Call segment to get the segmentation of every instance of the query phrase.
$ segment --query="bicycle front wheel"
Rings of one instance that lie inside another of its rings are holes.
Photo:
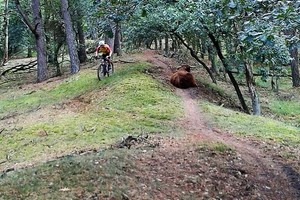
[[[114,66],[112,62],[110,62],[109,65],[108,70],[108,74],[107,72],[108,76],[113,74],[114,72]]]
[[[104,71],[105,67],[105,65],[104,64],[100,64],[97,70],[97,76],[99,81],[104,78],[106,71]]]

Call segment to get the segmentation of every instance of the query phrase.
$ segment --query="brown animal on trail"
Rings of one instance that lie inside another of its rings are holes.
[[[170,80],[171,84],[172,84],[176,87],[184,89],[191,87],[197,87],[197,86],[196,82],[193,76],[190,72],[190,66],[188,65],[182,65],[181,67],[177,68],[176,72],[173,73]]]

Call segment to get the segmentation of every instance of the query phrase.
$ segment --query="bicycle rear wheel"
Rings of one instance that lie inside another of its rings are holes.
[[[97,70],[97,76],[99,81],[104,78],[104,77],[106,73],[106,69],[105,71],[106,66],[104,64],[100,64]]]

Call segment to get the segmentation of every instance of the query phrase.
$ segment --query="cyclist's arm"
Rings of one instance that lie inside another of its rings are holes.
[[[112,55],[112,51],[110,47],[109,48],[109,57],[113,56]]]

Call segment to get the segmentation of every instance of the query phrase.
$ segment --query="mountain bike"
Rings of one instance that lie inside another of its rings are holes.
[[[114,73],[114,65],[112,61],[107,58],[101,58],[101,62],[97,70],[97,76],[99,80],[103,79],[106,75],[108,77]]]

